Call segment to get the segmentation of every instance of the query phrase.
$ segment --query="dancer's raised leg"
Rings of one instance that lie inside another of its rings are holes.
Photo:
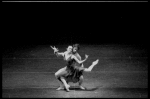
[[[97,60],[93,62],[91,66],[88,67],[90,68],[85,68],[84,71],[87,72],[91,72],[94,66],[98,64],[99,60],[98,58]]]

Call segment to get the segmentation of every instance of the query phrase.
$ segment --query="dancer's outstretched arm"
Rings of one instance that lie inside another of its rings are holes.
[[[58,56],[64,56],[64,53],[62,52],[56,52],[54,53]]]
[[[85,55],[85,59],[83,60],[78,60],[73,54],[72,58],[76,60],[77,63],[81,64],[87,60],[88,56],[89,55]]]
[[[64,56],[64,53],[62,52],[58,52],[59,50],[54,46],[53,48],[51,45],[51,47],[54,51],[54,53],[58,56]]]

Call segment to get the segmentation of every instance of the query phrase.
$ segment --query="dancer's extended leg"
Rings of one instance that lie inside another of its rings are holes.
[[[91,66],[88,67],[90,68],[85,68],[84,71],[87,72],[91,72],[94,66],[98,64],[99,60],[98,58],[97,60],[93,62]]]

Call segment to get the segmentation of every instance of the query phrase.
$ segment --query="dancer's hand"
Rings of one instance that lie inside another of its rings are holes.
[[[54,45],[54,47],[50,46],[54,51],[55,47]]]
[[[85,58],[87,59],[89,55],[86,55],[85,53]]]
[[[51,47],[54,51],[55,52],[59,51],[58,48],[54,47],[56,46],[52,47],[51,45]]]
[[[54,48],[54,52],[58,52],[59,51],[58,48]]]

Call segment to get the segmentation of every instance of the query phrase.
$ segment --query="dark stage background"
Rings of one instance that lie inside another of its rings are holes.
[[[8,3],[3,3],[2,10],[2,31],[1,35],[2,41],[2,47],[4,50],[8,48],[17,48],[24,47],[24,48],[38,45],[53,44],[71,44],[75,43],[86,44],[122,44],[135,45],[145,47],[147,46],[148,38],[148,10],[147,3],[69,3],[26,3],[25,4],[21,3],[16,4]]]

